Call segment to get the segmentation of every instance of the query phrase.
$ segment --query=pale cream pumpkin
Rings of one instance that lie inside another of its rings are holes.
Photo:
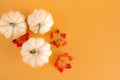
[[[45,42],[44,39],[40,38],[30,38],[28,41],[23,44],[22,48],[21,53],[23,57],[23,61],[27,64],[33,67],[37,67],[37,66],[41,67],[42,66],[46,63],[48,63],[49,59],[49,57],[52,53],[52,51],[50,49],[50,44]]]
[[[44,9],[39,10],[35,9],[33,13],[28,16],[28,20],[27,21],[29,25],[29,29],[33,32],[39,34],[43,34],[48,32],[51,28],[53,24],[53,22],[52,15],[44,10]]]
[[[14,38],[15,39],[21,36],[26,33],[27,26],[25,20],[24,15],[23,15],[18,11],[11,11],[7,13],[6,13],[1,16],[0,23],[0,33],[4,34],[6,38]]]

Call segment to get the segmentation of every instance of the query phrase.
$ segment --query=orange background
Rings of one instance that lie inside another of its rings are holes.
[[[68,46],[65,47],[60,49],[61,50],[66,52],[70,52],[70,54],[75,58],[72,62],[72,66],[73,68],[69,70],[66,70],[61,74],[54,68],[51,62],[54,57],[54,55],[52,55],[50,59],[50,63],[44,65],[43,67],[34,69],[23,63],[22,58],[23,57],[19,54],[21,49],[16,47],[11,41],[10,39],[6,39],[1,33],[0,36],[0,80],[120,80],[120,0],[0,0],[0,15],[11,10],[18,10],[22,13],[26,15],[28,15],[33,12],[35,8],[39,9],[43,8],[52,13],[55,22],[52,29],[57,28],[58,28],[62,31],[67,33],[68,37],[67,36]],[[57,53],[57,52],[53,46],[52,49],[54,52],[53,54]]]

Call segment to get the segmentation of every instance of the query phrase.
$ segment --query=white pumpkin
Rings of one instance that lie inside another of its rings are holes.
[[[44,10],[44,9],[39,10],[35,9],[33,13],[28,16],[28,20],[27,21],[29,25],[29,29],[33,32],[39,34],[43,34],[48,32],[51,28],[53,24],[53,22],[52,15]]]
[[[37,66],[41,67],[42,66],[46,63],[48,63],[49,59],[49,57],[52,53],[52,51],[50,49],[50,44],[45,42],[44,39],[40,38],[30,38],[28,41],[23,44],[22,48],[21,53],[23,57],[23,61],[27,64],[33,67],[37,67]]]
[[[0,33],[4,34],[6,38],[14,38],[15,39],[25,34],[26,32],[27,26],[25,20],[24,15],[23,15],[18,11],[13,12],[15,11],[9,11],[11,12],[6,13],[1,16],[0,23]]]

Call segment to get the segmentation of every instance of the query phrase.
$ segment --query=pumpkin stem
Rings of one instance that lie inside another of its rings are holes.
[[[36,49],[34,49],[30,51],[30,54],[34,54],[37,53]]]
[[[13,28],[16,24],[11,22],[10,24]]]
[[[41,24],[39,22],[38,26],[39,26],[37,31],[38,35],[41,27]]]

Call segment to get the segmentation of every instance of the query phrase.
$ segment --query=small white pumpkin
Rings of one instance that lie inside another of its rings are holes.
[[[29,29],[33,32],[39,34],[43,34],[48,32],[51,28],[53,24],[53,22],[52,15],[44,10],[44,9],[39,10],[35,9],[33,13],[28,16],[28,20],[27,21],[29,25]]]
[[[11,12],[6,13],[1,16],[0,23],[0,33],[4,34],[6,38],[14,38],[15,39],[21,36],[26,33],[27,26],[25,20],[24,15],[23,15],[18,11],[13,12],[15,11],[9,11]]]
[[[21,53],[23,57],[23,61],[27,64],[33,67],[37,67],[37,66],[41,67],[42,66],[46,63],[48,63],[49,59],[49,57],[52,53],[52,51],[50,49],[50,44],[45,42],[44,39],[40,38],[30,38],[28,41],[23,44],[22,48]]]

